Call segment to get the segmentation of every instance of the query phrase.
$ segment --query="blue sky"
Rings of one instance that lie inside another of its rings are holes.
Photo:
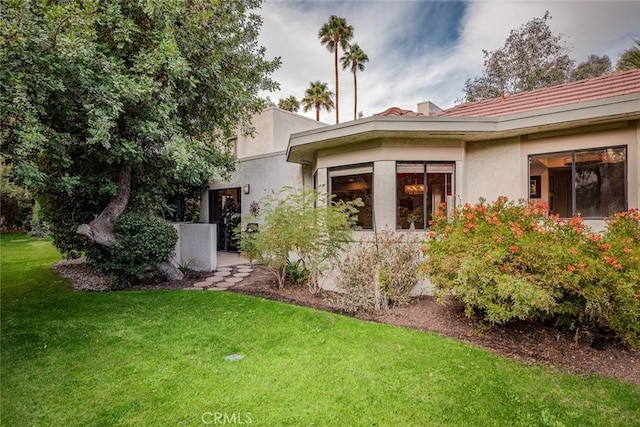
[[[267,48],[267,57],[280,56],[284,65],[272,76],[282,85],[279,92],[263,94],[274,101],[292,95],[301,98],[310,81],[319,80],[329,83],[329,88],[334,88],[333,56],[319,43],[317,35],[319,29],[332,13],[344,17],[354,28],[354,39],[369,56],[365,71],[358,74],[358,110],[369,116],[393,106],[415,110],[418,102],[430,101],[443,108],[451,107],[460,99],[465,81],[481,74],[484,60],[482,50],[494,50],[503,46],[510,30],[518,28],[535,17],[542,17],[548,9],[552,18],[548,23],[554,33],[561,34],[570,50],[570,56],[579,64],[591,54],[608,55],[615,65],[621,53],[633,45],[633,40],[640,38],[640,1],[462,1],[390,0],[381,1],[365,0],[322,1],[318,0],[289,1],[285,0],[266,0],[259,12],[264,21],[259,42]],[[340,122],[353,120],[353,78],[349,70],[340,70]],[[323,111],[320,120],[330,124],[335,123],[335,112],[327,113]],[[314,118],[315,112],[299,113]]]

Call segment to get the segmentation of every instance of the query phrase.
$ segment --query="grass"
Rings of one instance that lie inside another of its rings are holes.
[[[198,425],[230,423],[260,425],[525,425],[640,425],[640,389],[634,385],[603,377],[566,375],[541,367],[530,367],[437,335],[386,325],[369,323],[333,314],[225,292],[164,291],[101,293],[75,293],[68,282],[50,270],[49,265],[59,257],[49,242],[18,235],[0,236],[1,273],[1,425],[14,425]],[[235,352],[246,356],[242,361],[228,362],[223,358]]]

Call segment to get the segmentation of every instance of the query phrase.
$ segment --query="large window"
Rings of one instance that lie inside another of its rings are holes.
[[[601,218],[608,217],[627,208],[626,155],[626,147],[609,147],[600,149],[571,151],[559,153],[530,156],[530,180],[540,176],[546,185],[541,185],[545,190],[538,196],[548,203],[550,213],[565,217],[569,217],[579,213],[584,218]]]
[[[329,193],[337,195],[335,200],[352,201],[360,198],[365,205],[359,208],[357,226],[366,229],[373,229],[373,166],[369,164],[356,167],[333,169],[329,171],[330,188]]]
[[[419,229],[425,229],[440,203],[447,202],[447,196],[453,196],[453,183],[454,163],[430,163],[422,162],[420,163],[398,163],[396,175],[397,210],[396,214],[397,228],[402,229],[414,228]]]

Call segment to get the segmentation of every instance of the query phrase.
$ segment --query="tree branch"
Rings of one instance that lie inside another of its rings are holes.
[[[116,244],[116,240],[114,230],[114,223],[122,214],[126,208],[131,194],[131,178],[132,170],[131,165],[123,165],[118,173],[117,190],[116,195],[111,198],[101,214],[90,223],[80,225],[76,232],[86,237],[91,241],[101,246],[112,247]]]

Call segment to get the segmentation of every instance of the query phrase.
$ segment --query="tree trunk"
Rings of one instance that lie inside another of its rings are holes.
[[[358,119],[357,118],[357,83],[356,72],[355,68],[353,72],[354,78],[354,120]]]
[[[88,224],[83,224],[78,227],[77,233],[86,237],[91,241],[96,244],[107,247],[113,247],[117,243],[114,230],[114,223],[120,217],[127,207],[131,192],[131,180],[132,170],[131,165],[125,165],[118,171],[117,190],[116,195],[112,197],[100,215]],[[185,277],[180,270],[167,259],[158,268],[168,276],[170,280],[181,280]]]
[[[131,189],[131,174],[132,172],[131,165],[123,165],[118,173],[117,188],[116,195],[112,197],[100,215],[88,224],[83,224],[79,226],[76,232],[88,238],[92,242],[102,246],[113,247],[116,243],[114,228],[114,224],[126,208],[130,197]]]
[[[159,270],[167,275],[168,279],[172,281],[180,281],[184,279],[184,275],[170,260],[164,260],[158,267]]]
[[[336,124],[340,123],[339,122],[339,93],[338,70],[338,40],[335,40],[334,62],[335,74],[335,86],[336,92],[335,90],[336,99],[335,103],[336,117]]]

